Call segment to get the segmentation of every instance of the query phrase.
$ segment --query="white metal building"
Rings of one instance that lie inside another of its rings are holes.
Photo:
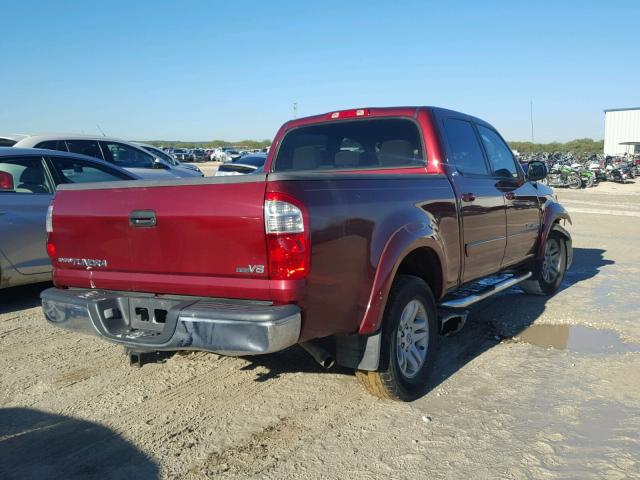
[[[621,155],[627,153],[635,153],[640,154],[640,106],[633,108],[625,108],[604,110],[605,120],[604,155]]]

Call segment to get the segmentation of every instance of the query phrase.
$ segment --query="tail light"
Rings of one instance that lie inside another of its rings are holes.
[[[10,174],[6,172],[0,171],[0,190],[14,190],[14,185],[13,176]]]
[[[47,252],[51,260],[53,261],[55,260],[56,250],[55,245],[52,238],[53,228],[53,205],[49,205],[46,216],[47,245],[46,246]]]
[[[271,192],[266,194],[265,205],[265,229],[267,242],[269,263],[269,276],[273,279],[280,280],[304,278],[308,274],[310,266],[310,247],[307,216],[305,208],[299,201],[288,195]]]

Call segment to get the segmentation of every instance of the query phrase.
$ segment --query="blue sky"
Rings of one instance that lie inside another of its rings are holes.
[[[530,139],[529,104],[533,100],[536,141],[567,140],[580,137],[603,138],[603,109],[640,105],[640,32],[635,25],[640,17],[640,1],[589,2],[585,1],[485,2],[377,1],[266,2],[262,1],[109,1],[100,3],[75,1],[39,2],[24,0],[3,2],[0,34],[1,68],[0,133],[84,132],[97,133],[96,123],[109,135],[132,139],[175,139],[190,140],[272,138],[280,124],[292,117],[292,103],[297,102],[299,116],[352,107],[426,104],[452,108],[476,115],[495,125],[510,141]]]

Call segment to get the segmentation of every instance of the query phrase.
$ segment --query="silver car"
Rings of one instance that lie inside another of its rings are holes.
[[[249,154],[239,158],[232,162],[223,163],[218,169],[215,174],[215,176],[229,176],[247,174],[264,173],[264,165],[267,158],[267,154],[261,153],[257,153],[255,154]]]
[[[32,135],[22,139],[15,143],[14,147],[39,148],[71,152],[94,157],[130,171],[139,176],[146,179],[163,179],[193,177],[202,177],[202,173],[191,169],[172,165],[132,143],[119,139],[101,136],[67,134],[63,135]]]
[[[59,184],[132,180],[140,179],[135,174],[102,161],[86,156],[40,149],[5,147],[0,147],[0,289],[7,287],[47,281],[51,278],[51,267],[46,251],[46,233],[45,224],[46,214],[56,188]]]
[[[165,152],[161,149],[152,145],[138,142],[131,142],[142,148],[156,157],[161,159],[173,166],[182,168],[186,168],[195,171],[204,176],[200,169],[196,166],[188,163],[183,163],[169,154]]]

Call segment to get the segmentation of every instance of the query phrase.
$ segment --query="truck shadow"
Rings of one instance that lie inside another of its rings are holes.
[[[524,294],[517,286],[507,291],[483,301],[472,308],[466,325],[462,331],[450,337],[441,338],[440,351],[447,354],[439,355],[435,362],[429,382],[429,390],[432,390],[475,358],[505,340],[516,336],[535,322],[542,314],[550,297],[535,296]],[[242,369],[247,370],[257,370],[255,381],[264,382],[290,372],[327,373],[353,375],[353,370],[338,367],[328,370],[323,369],[301,348],[296,347],[276,354],[252,357],[246,357],[250,363]],[[575,248],[572,268],[566,273],[561,291],[596,276],[602,267],[615,263],[605,258],[605,250],[597,249]]]
[[[159,466],[150,458],[116,433],[106,427],[87,421],[26,408],[0,408],[0,479],[80,479],[95,478],[126,479],[133,478],[147,480],[160,478]]]
[[[52,286],[49,281],[44,283],[40,283],[16,287],[12,287],[0,290],[0,314],[16,312],[20,310],[23,310],[40,306],[40,294],[43,290]]]
[[[453,336],[443,338],[440,345],[441,352],[445,351],[447,355],[439,355],[434,366],[429,383],[429,391],[435,388],[475,358],[506,340],[516,337],[533,324],[545,312],[547,302],[553,297],[526,295],[518,286],[481,302],[472,308],[465,328],[459,333]],[[616,263],[605,258],[605,250],[595,249],[575,248],[572,267],[566,274],[560,291],[562,291],[598,275],[602,267]]]

